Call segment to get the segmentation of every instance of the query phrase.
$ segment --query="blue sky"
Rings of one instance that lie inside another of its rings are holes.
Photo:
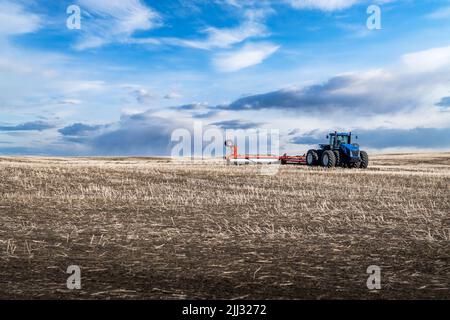
[[[39,1],[35,0],[0,0],[0,154],[61,155],[162,155],[168,153],[171,132],[179,127],[191,128],[196,120],[206,127],[238,129],[263,128],[280,130],[283,151],[300,153],[320,141],[329,130],[352,130],[360,133],[361,144],[370,151],[447,150],[450,146],[450,2],[441,0],[277,0],[108,0]],[[369,5],[377,5],[381,10],[381,30],[369,30],[366,25]],[[67,7],[77,5],[81,10],[81,29],[67,29]]]

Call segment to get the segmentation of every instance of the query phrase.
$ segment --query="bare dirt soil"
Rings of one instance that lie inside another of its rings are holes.
[[[331,299],[350,298],[373,299],[429,298],[450,299],[450,153],[438,154],[410,154],[374,156],[368,170],[338,168],[329,170],[299,166],[282,166],[276,175],[261,174],[267,169],[256,166],[226,166],[209,163],[196,164],[172,163],[163,159],[127,158],[0,158],[0,299],[77,299],[133,298],[172,299],[234,298],[253,299]],[[82,290],[68,290],[66,285],[68,265],[80,265]],[[381,290],[369,290],[366,285],[367,268],[372,265],[381,267]]]

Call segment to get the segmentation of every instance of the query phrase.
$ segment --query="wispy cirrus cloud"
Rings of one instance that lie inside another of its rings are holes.
[[[249,42],[258,39],[270,37],[271,33],[266,24],[266,18],[275,12],[270,6],[270,2],[266,1],[217,1],[217,3],[231,6],[236,10],[236,14],[240,20],[239,24],[229,27],[221,27],[209,26],[198,31],[199,36],[191,38],[165,37],[130,38],[126,41],[134,44],[153,45],[158,46],[162,45],[183,47],[202,50],[214,51],[213,64],[220,71],[233,72],[252,65],[261,63],[264,59],[278,49],[274,44],[269,48],[268,44],[254,43]],[[232,62],[231,67],[224,67],[223,63]],[[244,44],[242,48],[236,50],[236,46]]]
[[[344,9],[348,8],[361,1],[362,0],[284,0],[293,7],[297,9],[317,9],[327,11],[331,11]]]
[[[81,50],[98,47],[113,42],[126,42],[129,37],[137,31],[142,30],[149,30],[157,27],[161,25],[161,18],[159,14],[140,0],[79,0],[77,2],[88,17],[83,23],[82,29],[83,35],[79,42],[75,46],[76,49]]]
[[[127,40],[131,43],[157,45],[164,45],[185,47],[204,50],[226,49],[250,39],[262,38],[270,36],[270,32],[265,24],[265,19],[274,12],[268,5],[263,2],[241,2],[237,3],[231,2],[222,2],[237,8],[236,13],[241,21],[237,25],[229,27],[221,27],[209,26],[198,30],[199,36],[190,38],[165,37],[141,38],[135,38]]]
[[[217,70],[224,72],[232,72],[247,68],[261,63],[277,51],[281,47],[274,44],[266,42],[261,43],[251,43],[247,44],[240,48],[236,50],[218,53],[213,59],[213,63]]]
[[[168,45],[185,47],[204,50],[220,49],[229,48],[236,44],[238,44],[248,39],[265,37],[269,34],[266,27],[261,23],[253,21],[247,21],[236,27],[228,28],[223,28],[209,27],[199,31],[207,36],[203,39],[192,39],[172,38],[162,37],[164,38],[131,39],[128,41],[132,43],[143,44]]]
[[[386,4],[397,1],[398,0],[284,0],[284,3],[288,4],[296,9],[305,10],[309,10],[313,9],[328,12],[338,11],[347,9],[355,5],[361,4],[365,4],[369,5],[371,4],[375,4],[379,5]]]

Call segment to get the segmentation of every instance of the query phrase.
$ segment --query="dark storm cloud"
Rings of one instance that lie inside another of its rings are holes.
[[[154,116],[145,112],[138,114],[122,116],[119,122],[112,124],[92,126],[86,124],[78,123],[68,126],[59,131],[64,137],[65,141],[77,143],[83,145],[86,149],[85,153],[91,155],[122,155],[126,156],[135,155],[162,155],[170,155],[171,141],[172,131],[181,126],[176,121],[164,118]]]
[[[195,103],[191,104],[187,104],[178,106],[171,107],[172,110],[184,112],[188,112],[191,116],[192,118],[197,119],[207,119],[212,117],[216,115],[220,112],[220,107],[214,107],[207,104],[201,103]]]
[[[361,130],[357,131],[360,138],[359,141],[362,145],[366,145],[369,147],[377,148],[400,147],[434,148],[450,148],[450,128],[416,128],[411,130],[391,129],[369,130]]]
[[[89,125],[81,123],[75,123],[71,125],[58,130],[58,132],[65,136],[85,136],[92,132],[96,131],[105,126],[101,125]]]
[[[192,114],[192,117],[196,119],[207,119],[212,117],[218,115],[219,111],[215,110],[210,111],[201,113],[196,113]]]
[[[412,129],[392,129],[352,130],[360,138],[356,141],[364,147],[379,149],[388,148],[405,147],[431,149],[437,149],[450,148],[450,128],[416,128]],[[306,134],[291,138],[290,142],[296,144],[313,144],[326,143],[325,137],[328,132],[321,132],[319,133]]]
[[[42,121],[34,121],[32,122],[28,122],[21,124],[10,126],[0,126],[0,131],[8,132],[11,131],[41,131],[54,128],[55,126],[49,123]]]
[[[319,130],[313,130],[300,135],[298,135],[299,133],[299,129],[292,129],[288,134],[288,136],[294,136],[288,140],[290,141],[288,142],[295,144],[310,144],[308,145],[315,144],[324,143],[324,141],[326,134],[325,134]]]
[[[285,89],[262,94],[245,97],[237,100],[230,104],[227,109],[236,110],[250,110],[273,109],[291,109],[310,112],[327,110],[334,108],[359,108],[363,102],[367,100],[367,96],[359,96],[355,94],[341,93],[335,91],[345,88],[352,84],[355,80],[351,77],[343,76],[332,78],[323,84],[312,85],[301,89]]]
[[[172,107],[172,109],[180,111],[193,111],[197,110],[206,109],[210,108],[210,106],[206,104],[198,103],[194,103],[192,104],[188,104]]]
[[[441,99],[441,101],[436,104],[436,106],[443,107],[450,107],[450,97],[445,97]]]
[[[305,109],[312,108],[319,106],[323,107],[331,104],[340,104],[343,97],[339,97],[340,101],[330,101],[330,94],[335,90],[343,88],[351,83],[352,79],[348,77],[336,77],[323,84],[314,85],[300,89],[285,89],[262,94],[245,97],[237,100],[229,105],[229,109],[236,110],[242,110],[252,109],[257,110],[261,109],[274,108],[288,109],[293,108]]]
[[[362,76],[352,75],[335,76],[324,83],[312,85],[297,89],[285,89],[241,98],[233,102],[227,106],[218,106],[217,108],[236,111],[247,110],[280,109],[308,113],[318,113],[339,111],[350,112],[356,112],[360,114],[371,114],[388,113],[407,108],[415,108],[418,104],[418,99],[407,93],[408,81],[402,82],[397,80],[385,80],[382,75],[364,75]],[[398,87],[405,88],[401,90]]]
[[[303,135],[295,137],[294,137],[289,140],[290,143],[295,144],[301,144],[310,145],[324,143],[326,139],[323,136],[322,138],[310,135]]]
[[[0,154],[32,155],[79,156],[163,156],[170,155],[172,146],[171,137],[172,131],[178,128],[184,128],[177,121],[169,119],[154,116],[148,112],[131,115],[125,115],[116,123],[100,125],[92,125],[81,123],[74,123],[58,130],[60,134],[61,139],[55,143],[51,143],[45,146],[13,147],[8,146],[0,147]],[[38,130],[48,127],[35,123],[18,126],[14,126],[20,130]]]
[[[171,133],[174,128],[166,123],[159,122],[155,122],[146,126],[142,125],[130,127],[126,126],[120,126],[116,129],[102,134],[89,141],[89,145],[93,148],[94,153],[105,155],[169,155],[171,143],[170,141]]]
[[[222,129],[229,129],[236,130],[240,129],[244,130],[251,129],[259,127],[262,123],[257,123],[240,120],[228,120],[226,121],[222,121],[213,123],[210,125],[214,125]]]

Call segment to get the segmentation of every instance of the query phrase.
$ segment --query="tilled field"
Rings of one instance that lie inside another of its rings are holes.
[[[410,298],[450,298],[450,153],[444,154],[412,154],[375,156],[368,170],[306,168],[299,166],[282,166],[276,174],[259,166],[227,166],[208,163],[193,164],[173,163],[160,159],[116,158],[0,158],[0,298],[95,299],[115,298],[190,299],[217,298],[269,299]],[[78,265],[81,269],[81,290],[69,290],[66,285],[68,265]],[[381,290],[367,289],[367,268],[372,265],[381,267]]]

